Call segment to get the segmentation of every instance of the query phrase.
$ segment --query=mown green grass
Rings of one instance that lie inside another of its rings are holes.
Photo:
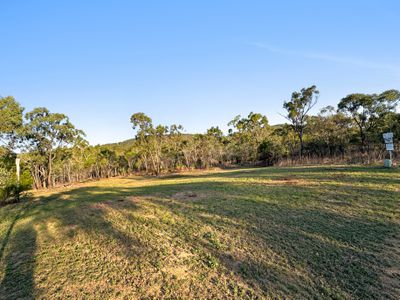
[[[299,167],[295,168],[262,168],[176,175],[159,178],[137,177],[110,179],[35,194],[33,200],[0,208],[0,299],[33,298],[113,299],[152,298],[331,298],[339,299],[398,298],[400,290],[400,171],[369,167]]]

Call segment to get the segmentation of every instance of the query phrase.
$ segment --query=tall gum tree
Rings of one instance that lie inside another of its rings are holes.
[[[341,99],[338,105],[338,111],[344,113],[352,118],[357,127],[361,144],[361,150],[364,154],[366,150],[368,142],[368,135],[375,129],[379,122],[381,120],[389,113],[395,111],[396,106],[400,100],[400,91],[392,89],[394,90],[388,90],[380,94],[360,94],[362,93],[351,94]]]
[[[52,113],[47,109],[42,107],[38,107],[27,113],[25,117],[27,121],[26,127],[27,133],[27,137],[29,144],[29,150],[37,154],[37,158],[41,158],[45,167],[44,169],[43,180],[41,180],[42,187],[53,187],[52,172],[52,165],[56,155],[55,148],[72,145],[76,141],[81,140],[84,135],[84,131],[77,130],[66,115],[59,113]]]
[[[292,96],[290,101],[284,101],[283,108],[287,111],[287,115],[284,117],[291,122],[292,127],[298,137],[300,144],[300,158],[304,157],[303,156],[304,148],[304,143],[303,138],[304,134],[304,130],[307,124],[307,117],[310,111],[315,105],[318,102],[319,92],[314,84],[313,86],[307,88],[303,88],[300,92],[293,92]]]
[[[14,149],[18,141],[21,137],[23,133],[23,109],[18,102],[11,96],[6,97],[0,97],[0,146],[7,148],[10,152]]]
[[[240,162],[244,162],[249,161],[255,163],[258,159],[258,147],[267,137],[270,133],[270,128],[267,117],[261,114],[257,113],[250,112],[247,117],[243,117],[243,118],[239,115],[229,122],[227,126],[234,127],[229,129],[229,133],[233,146],[236,156],[240,157]]]
[[[137,128],[136,139],[141,149],[141,153],[142,159],[145,165],[146,171],[150,168],[149,163],[153,171],[158,176],[161,172],[163,164],[162,157],[162,152],[164,144],[165,137],[169,130],[168,126],[159,125],[155,127],[153,126],[152,119],[143,113],[139,112],[132,115],[130,120],[135,131]]]

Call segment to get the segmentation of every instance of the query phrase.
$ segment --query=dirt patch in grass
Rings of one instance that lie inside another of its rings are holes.
[[[128,196],[126,197],[117,197],[114,199],[107,200],[97,203],[93,204],[91,207],[96,210],[97,209],[103,209],[107,208],[107,207],[116,209],[131,208],[136,206],[139,202],[143,201],[143,198],[139,197]]]
[[[301,181],[297,179],[289,178],[284,178],[283,181],[285,184],[290,185],[296,185],[301,183]]]
[[[287,185],[295,185],[306,184],[307,182],[303,180],[293,177],[283,177],[281,178],[277,178],[272,180],[273,185],[274,184]]]
[[[198,192],[187,190],[189,191],[183,191],[176,193],[172,195],[172,198],[176,200],[187,201],[194,201],[203,199],[207,198],[210,194],[211,193]]]
[[[129,196],[125,197],[117,200],[122,201],[129,201],[134,203],[138,203],[145,200],[144,199],[143,197],[135,196]]]
[[[171,266],[165,267],[162,269],[162,272],[166,273],[174,278],[179,279],[177,280],[182,279],[187,277],[189,272],[188,267],[185,265],[175,265]]]

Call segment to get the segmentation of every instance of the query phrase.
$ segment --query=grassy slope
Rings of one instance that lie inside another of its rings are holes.
[[[212,173],[199,173],[158,178],[137,177],[105,180],[52,191],[36,193],[34,202],[0,207],[0,299],[24,297],[70,298],[133,298],[137,297],[200,298],[266,298],[270,297],[309,298],[313,295],[319,298],[396,298],[400,290],[400,223],[400,170],[354,167],[314,167],[310,168],[272,168],[237,170]]]

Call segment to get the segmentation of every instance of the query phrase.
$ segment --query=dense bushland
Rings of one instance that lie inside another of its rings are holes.
[[[33,183],[31,175],[29,169],[25,168],[20,176],[20,180],[18,182],[16,173],[14,167],[15,162],[16,154],[8,151],[4,153],[4,149],[0,149],[0,205],[19,201],[20,195],[22,192],[31,188]]]
[[[0,133],[1,149],[0,172],[0,202],[4,202],[11,198],[18,198],[19,192],[31,185],[38,189],[85,180],[117,176],[137,172],[158,175],[162,173],[186,169],[220,167],[235,165],[262,165],[336,162],[367,163],[384,157],[385,151],[382,142],[382,132],[393,131],[396,138],[400,136],[400,115],[395,109],[400,97],[400,92],[396,90],[389,90],[379,94],[351,94],[339,101],[337,109],[329,106],[322,109],[315,115],[310,115],[310,111],[318,101],[319,91],[314,86],[293,93],[291,99],[282,105],[289,123],[271,126],[266,116],[251,112],[246,117],[236,116],[229,124],[230,130],[226,135],[217,127],[212,127],[204,134],[186,134],[181,125],[155,125],[151,118],[143,113],[134,113],[130,120],[135,134],[134,139],[115,144],[91,146],[85,140],[84,132],[75,128],[66,115],[59,113],[53,113],[45,108],[37,108],[25,114],[19,103],[12,96],[0,98]],[[14,161],[16,152],[21,159],[22,177],[20,182],[16,182]]]

